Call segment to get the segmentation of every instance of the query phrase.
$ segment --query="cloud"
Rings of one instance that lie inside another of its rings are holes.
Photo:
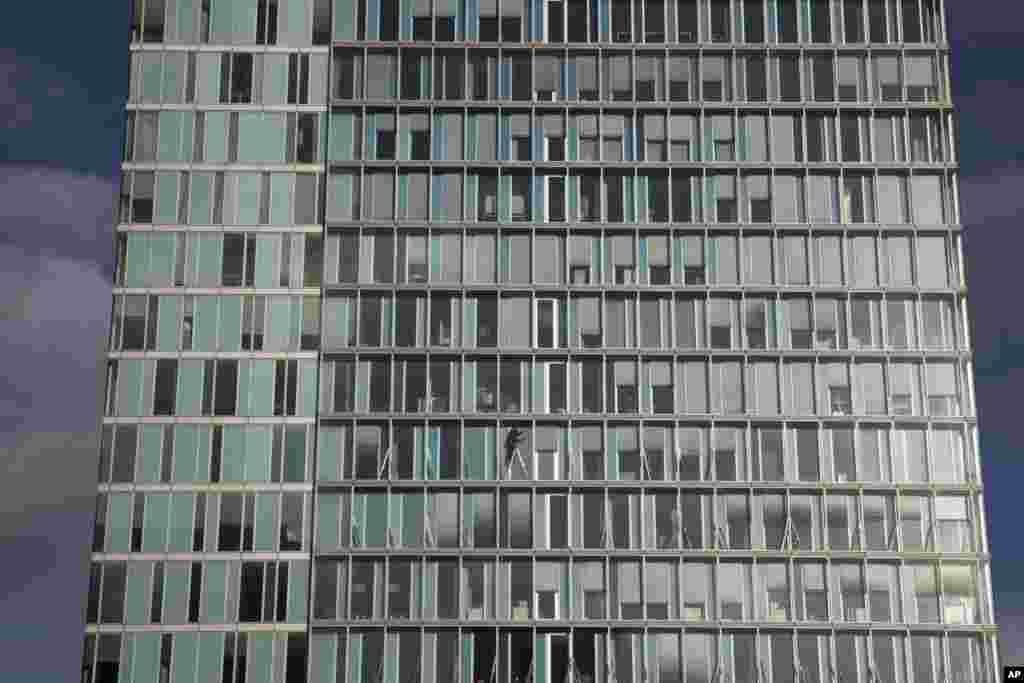
[[[0,679],[45,683],[80,679],[79,668],[83,639],[85,607],[88,585],[89,544],[92,515],[73,507],[36,514],[13,535],[0,535],[0,556],[18,559],[0,564]]]
[[[71,433],[28,433],[13,447],[0,449],[0,459],[5,475],[0,481],[0,537],[17,535],[30,519],[49,510],[76,510],[82,513],[90,513],[94,506],[98,451],[98,436],[95,432]]]
[[[996,219],[1015,218],[1024,208],[1024,163],[1004,163],[998,168],[990,169],[983,173],[962,177],[960,185],[961,189],[963,221],[969,228]],[[1001,240],[1010,239],[1024,243],[1024,238],[1004,235],[999,236]],[[1007,223],[1006,228],[1017,226]]]
[[[108,52],[99,50],[87,60],[75,60],[63,68],[56,66],[53,53],[46,59],[30,57],[27,50],[16,51],[10,48],[0,48],[0,158],[10,162],[48,165],[58,158],[62,168],[99,171],[104,175],[113,175],[117,168],[119,144],[125,120],[124,105],[128,84],[127,51],[119,50],[115,63],[102,64],[103,70],[83,71],[81,63],[95,63]]]
[[[0,324],[0,354],[6,361],[0,384],[0,468],[6,475],[0,478],[0,534],[19,524],[37,507],[65,506],[94,493],[97,432],[102,391],[102,351],[109,325],[110,286],[95,264],[39,254],[17,246],[0,245],[0,309],[5,315]]]
[[[0,236],[0,244],[16,245],[36,254],[48,254],[98,265],[106,273],[112,273],[114,261],[114,205],[118,186],[114,180],[72,171],[31,166],[25,167],[0,167],[0,223],[6,228]]]
[[[1009,617],[999,621],[1000,633],[999,637],[1001,662],[1002,666],[1015,665],[1024,665],[1024,612],[1018,612]]]

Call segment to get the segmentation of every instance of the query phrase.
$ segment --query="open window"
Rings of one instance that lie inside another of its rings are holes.
[[[562,493],[543,493],[538,496],[540,531],[539,543],[542,548],[551,549],[564,549],[569,547],[569,531],[570,527],[569,514],[569,495]],[[555,479],[565,477],[559,477],[556,470],[550,478]],[[563,464],[568,461],[563,456],[558,463]],[[562,455],[555,452],[555,459]]]
[[[697,81],[694,74],[696,62],[696,57],[678,55],[674,54],[669,56],[668,73],[668,92],[669,100],[675,102],[687,102],[695,97],[693,85]]]
[[[639,408],[639,398],[636,363],[632,361],[619,360],[608,363],[607,372],[607,387],[606,392],[611,403],[608,407],[610,412],[621,414],[637,413]]]
[[[961,414],[959,395],[957,384],[957,366],[952,363],[941,363],[937,362],[927,364],[927,402],[929,414],[933,416],[942,417],[956,416]]]
[[[748,298],[743,301],[743,321],[745,332],[747,349],[762,349],[774,347],[774,343],[768,344],[770,339],[774,342],[774,330],[769,329],[767,323],[767,307],[775,306],[773,302],[758,298]]]
[[[579,297],[574,300],[573,304],[576,308],[577,329],[573,334],[578,334],[578,338],[572,341],[581,348],[600,348],[602,340],[601,312],[600,299],[596,297]]]
[[[732,97],[730,76],[731,72],[730,58],[726,56],[703,56],[701,62],[701,75],[702,97],[705,101],[728,101]]]
[[[565,123],[562,115],[558,113],[543,113],[540,117],[540,125],[543,136],[543,161],[566,161],[566,145],[567,141]]]
[[[735,562],[718,564],[718,574],[716,584],[718,590],[719,618],[728,621],[741,621],[753,618],[753,591],[752,566]],[[752,634],[749,643],[750,668],[754,669]],[[744,547],[734,543],[731,547]],[[729,651],[734,653],[734,648],[730,647]],[[755,680],[752,675],[748,680]]]
[[[554,562],[537,562],[534,572],[534,612],[538,620],[555,620],[567,618],[569,614],[563,614],[562,605],[568,606],[568,596],[564,594],[567,585],[568,569],[564,563]],[[542,642],[559,637],[554,635],[537,636]],[[541,662],[537,661],[536,671],[546,667]],[[565,654],[568,655],[567,642],[565,648]],[[547,680],[559,680],[557,679],[543,679]]]
[[[863,58],[856,56],[839,56],[837,63],[837,100],[845,102],[854,102],[866,100],[867,94]]]
[[[536,378],[538,385],[539,398],[541,402],[539,406],[535,406],[535,411],[550,414],[561,414],[567,410],[568,402],[567,364],[563,362],[543,362],[536,366]]]
[[[811,308],[811,301],[806,298],[794,298],[785,300],[785,317],[788,336],[789,348],[796,349],[812,349]]]
[[[844,300],[819,298],[815,302],[815,348],[825,350],[841,349],[846,347],[846,333],[845,304]]]
[[[636,100],[651,102],[656,101],[660,102],[664,100],[664,61],[662,56],[640,55],[637,59],[636,92]]]
[[[560,331],[559,300],[555,299],[536,299],[534,318],[535,324],[533,345],[537,348],[557,348],[564,345],[559,337]]]
[[[820,390],[822,393],[819,397],[819,405],[827,406],[828,415],[836,416],[847,416],[853,414],[853,406],[851,386],[848,366],[844,363],[821,363],[819,367]],[[858,377],[863,366],[858,365]],[[860,383],[860,387],[866,386],[866,383]]]
[[[730,15],[731,0],[707,0],[706,8],[708,24],[707,29],[707,36],[709,36],[711,42],[724,43],[730,42],[732,21]]]

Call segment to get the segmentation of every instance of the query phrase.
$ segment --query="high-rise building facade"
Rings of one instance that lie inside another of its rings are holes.
[[[113,317],[82,682],[199,683],[982,683],[996,680],[997,658],[970,363],[947,32],[939,0],[184,0],[135,0]]]

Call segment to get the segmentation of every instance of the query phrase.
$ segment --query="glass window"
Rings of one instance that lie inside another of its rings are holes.
[[[920,225],[940,224],[944,222],[943,186],[942,177],[937,175],[916,175],[911,178],[911,198],[914,222]]]
[[[899,102],[902,98],[902,92],[900,81],[898,58],[894,56],[876,56],[874,60],[875,68],[876,100],[884,102]]]
[[[730,81],[731,65],[728,57],[714,56],[704,56],[701,61],[701,71],[702,99],[709,101],[725,101],[731,98],[731,85]]]
[[[578,331],[578,345],[583,348],[600,348],[602,339],[601,334],[602,326],[600,320],[600,299],[596,297],[579,297],[572,302],[576,307]]]
[[[529,347],[531,343],[530,309],[531,305],[529,297],[503,297],[501,301],[501,347]]]
[[[937,82],[933,57],[928,55],[908,55],[905,60],[906,76],[906,91],[908,101],[919,102],[935,102],[938,96]]]
[[[761,285],[773,283],[773,267],[772,240],[770,236],[764,235],[748,235],[744,239],[745,282],[749,284],[756,284]],[[767,194],[767,178],[764,177],[764,190]],[[748,181],[753,179],[748,177]]]
[[[886,414],[882,365],[875,362],[862,362],[856,364],[858,407],[858,412],[870,414]]]
[[[923,288],[944,288],[949,286],[948,259],[946,239],[942,236],[920,236],[917,241],[919,286]]]
[[[794,349],[808,349],[812,347],[811,308],[811,300],[804,298],[791,298],[786,301],[785,317],[788,322],[789,340],[790,347]]]

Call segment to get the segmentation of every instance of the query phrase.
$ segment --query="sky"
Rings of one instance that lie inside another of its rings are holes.
[[[109,326],[113,264],[113,216],[128,77],[128,1],[112,2],[9,3],[0,26],[0,163],[0,356],[5,364],[0,380],[0,561],[0,680],[51,683],[77,680],[81,649],[96,475],[103,350]],[[1024,2],[988,0],[947,0],[953,55],[954,98],[960,127],[961,191],[969,288],[968,293],[976,362],[976,388],[996,616],[1001,631],[1003,664],[1024,664],[1024,545],[1017,542],[1024,463],[1017,392],[1024,390],[1024,314],[1016,296],[1024,285],[1024,233],[1014,219],[1024,210],[1024,147],[1019,126],[1024,106],[1024,72],[1019,68]]]

